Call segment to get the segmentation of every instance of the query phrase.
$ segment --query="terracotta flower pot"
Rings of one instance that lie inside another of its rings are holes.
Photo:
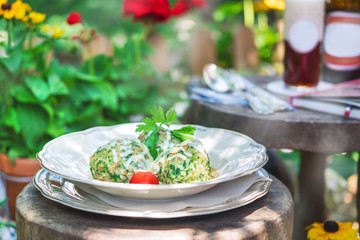
[[[12,164],[8,156],[0,153],[0,170],[2,174],[5,181],[7,195],[10,214],[11,219],[15,220],[15,206],[16,198],[18,195],[27,184],[32,181],[32,179],[35,174],[41,167],[37,159],[19,158],[15,158],[15,164]]]

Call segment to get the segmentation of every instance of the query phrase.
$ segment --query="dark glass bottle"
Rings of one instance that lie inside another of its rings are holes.
[[[337,83],[359,78],[360,78],[360,0],[332,0],[326,3],[326,16],[324,36],[323,80],[328,82]]]

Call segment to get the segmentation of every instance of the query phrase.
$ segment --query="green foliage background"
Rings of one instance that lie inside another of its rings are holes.
[[[0,151],[8,154],[11,158],[18,157],[34,157],[46,142],[61,135],[95,126],[118,124],[131,121],[133,117],[144,113],[149,105],[159,105],[169,108],[177,98],[176,92],[173,88],[170,74],[158,74],[147,59],[152,50],[142,35],[144,28],[140,23],[133,23],[129,20],[121,17],[121,1],[110,1],[102,2],[93,0],[81,1],[28,1],[33,9],[47,14],[46,23],[60,24],[69,31],[65,38],[61,40],[48,39],[39,33],[37,37],[42,38],[42,42],[31,49],[23,49],[26,29],[19,24],[14,29],[16,43],[8,57],[0,58],[0,107]],[[66,23],[66,18],[71,11],[77,11],[82,14],[86,26],[106,35],[111,39],[118,34],[122,34],[124,38],[121,44],[113,44],[114,52],[113,56],[99,55],[84,62],[81,61],[81,47],[68,39],[80,29],[75,25],[73,31]],[[56,56],[49,62],[45,59],[50,50],[54,50]],[[90,74],[88,70],[90,64],[95,64],[94,74]],[[0,42],[1,46],[6,48],[6,42]],[[0,27],[4,30],[4,18]]]

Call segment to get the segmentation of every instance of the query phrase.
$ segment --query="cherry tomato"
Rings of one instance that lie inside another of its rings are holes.
[[[144,171],[138,171],[132,176],[129,183],[138,184],[159,184],[159,182],[156,176],[152,172]]]

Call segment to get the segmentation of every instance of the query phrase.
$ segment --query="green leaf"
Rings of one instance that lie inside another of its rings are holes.
[[[173,108],[167,111],[165,117],[163,108],[159,106],[158,107],[154,106],[150,106],[148,111],[152,114],[151,118],[147,117],[141,120],[144,124],[137,125],[136,132],[151,132],[150,136],[146,140],[144,143],[149,149],[150,153],[155,160],[158,154],[156,149],[156,145],[158,141],[159,137],[158,132],[163,124],[167,125],[168,127],[176,120],[177,116],[176,112]],[[187,126],[180,129],[172,131],[176,137],[182,140],[191,139],[191,135],[195,132],[196,129],[190,126]],[[158,123],[160,123],[158,127]]]
[[[217,7],[213,13],[213,19],[217,22],[222,22],[229,19],[233,18],[243,11],[243,3],[239,1],[231,2],[227,2],[223,1],[226,3],[223,3]]]
[[[37,103],[38,101],[30,91],[29,89],[22,85],[15,85],[11,90],[11,95],[18,101],[24,103]]]
[[[150,106],[149,108],[149,112],[153,115],[152,118],[153,121],[156,122],[161,123],[165,122],[166,119],[165,118],[164,111],[162,107],[161,106],[155,107],[157,106]]]
[[[8,152],[7,153],[7,154],[9,158],[11,163],[14,164],[15,164],[15,158],[21,156],[21,152],[17,151],[18,150],[14,148],[10,148]]]
[[[118,86],[115,89],[116,95],[121,99],[126,99],[128,95],[128,92],[126,88],[122,85]]]
[[[102,78],[97,76],[92,75],[80,72],[76,72],[75,75],[75,77],[81,80],[91,82],[98,82],[102,80]]]
[[[99,82],[101,83],[96,83],[96,86],[98,86],[99,94],[99,100],[102,102],[103,106],[108,107],[111,109],[115,110],[117,108],[118,104],[118,102],[115,90],[113,86],[110,83],[106,82]]]
[[[49,90],[50,94],[55,95],[65,95],[69,93],[69,91],[66,85],[61,81],[60,77],[56,74],[51,74],[48,79]]]
[[[144,124],[138,124],[136,130],[136,132],[140,132],[144,131],[145,132],[149,132],[158,128],[157,124],[151,119],[147,117],[146,118],[141,120]]]
[[[69,95],[75,103],[80,104],[83,102],[92,101],[99,101],[103,107],[107,107],[114,110],[118,107],[118,101],[114,87],[110,83],[103,81],[105,82],[77,82],[74,87],[70,89],[70,93]]]
[[[167,111],[166,116],[166,121],[165,123],[168,127],[176,120],[177,116],[176,112],[172,107],[171,109]]]
[[[333,155],[332,160],[329,164],[328,166],[334,170],[345,179],[349,178],[350,176],[356,173],[356,163],[351,157],[349,153],[345,155],[337,154]]]
[[[8,73],[6,74],[10,76],[14,74],[10,71],[10,70],[6,63],[4,62],[2,58],[0,58],[0,67],[2,70],[3,71],[1,72]],[[4,76],[5,75],[1,76],[4,77]]]
[[[48,102],[44,102],[46,103],[42,103],[41,106],[48,114],[50,118],[53,118],[55,112],[54,112],[55,110],[52,105]]]
[[[95,75],[99,76],[100,75],[104,76],[104,75],[108,73],[108,69],[112,67],[113,63],[111,58],[103,54],[97,54],[93,59],[94,68],[95,72]],[[86,63],[86,70],[90,69],[88,64],[90,64],[91,60],[89,59]]]
[[[193,139],[193,137],[186,135],[181,134],[174,132],[171,133],[174,135],[182,141],[188,140],[189,139]]]
[[[66,80],[70,79],[74,81],[76,70],[74,66],[70,65],[60,65],[59,67],[57,61],[53,60],[51,65],[50,66],[52,67],[50,72],[52,72],[49,74],[56,74],[60,77],[62,81],[66,81]]]
[[[172,130],[171,132],[177,137],[183,141],[190,139],[192,139],[194,138],[190,135],[193,135],[196,130],[197,129],[191,126],[185,126],[180,129]]]
[[[27,152],[26,148],[17,146],[11,146],[10,149],[7,154],[8,154],[9,157],[11,162],[14,163],[15,163],[14,159],[17,157],[27,157],[28,155],[28,150]]]
[[[16,228],[16,224],[11,222],[1,222],[0,225],[0,229],[2,229],[4,227],[11,227]]]
[[[4,131],[0,131],[0,139],[9,138],[10,138],[10,136],[9,132]]]
[[[184,127],[183,127],[179,129],[174,130],[172,131],[180,134],[182,134],[193,135],[196,130],[197,129],[191,126],[186,126]]]
[[[11,52],[19,52],[24,51],[24,42],[27,36],[27,34],[20,34],[22,35],[17,35],[16,39],[13,40],[15,40],[13,45],[12,46],[11,50],[13,51]],[[26,49],[25,51],[27,51]]]
[[[29,148],[34,149],[37,147],[36,143],[39,138],[44,134],[47,128],[48,122],[48,115],[44,109],[39,106],[32,104],[19,104],[16,109],[17,114],[20,127],[20,133],[24,139],[25,143]]]
[[[150,135],[146,140],[144,143],[149,149],[150,155],[154,158],[152,159],[156,159],[158,155],[156,147],[156,143],[157,143],[159,139],[159,135],[156,133],[159,131],[153,131]]]
[[[170,8],[176,7],[175,6],[177,2],[177,0],[169,0],[169,2]]]
[[[136,77],[133,77],[130,81],[120,85],[126,93],[127,97],[135,99],[141,99],[141,100],[145,98],[149,95],[150,90],[149,89],[149,85],[144,79],[140,79]],[[149,105],[151,104],[146,104]]]
[[[51,121],[49,124],[48,129],[47,127],[46,133],[48,133],[51,137],[55,138],[62,135],[66,133],[65,125],[63,124],[59,121]]]
[[[353,152],[352,151],[351,156],[355,162],[358,162],[360,157],[360,153],[358,152]]]
[[[11,109],[7,109],[3,120],[5,125],[12,128],[16,134],[20,132],[20,125],[18,119],[17,113],[14,108],[9,108]]]
[[[26,84],[30,89],[34,95],[39,101],[43,101],[47,99],[49,97],[50,91],[49,93],[49,88],[47,84],[42,78],[32,75],[28,76],[27,76],[25,80]]]
[[[21,65],[22,59],[22,52],[18,52],[11,54],[9,57],[1,59],[3,63],[9,71],[15,74],[19,71]]]

